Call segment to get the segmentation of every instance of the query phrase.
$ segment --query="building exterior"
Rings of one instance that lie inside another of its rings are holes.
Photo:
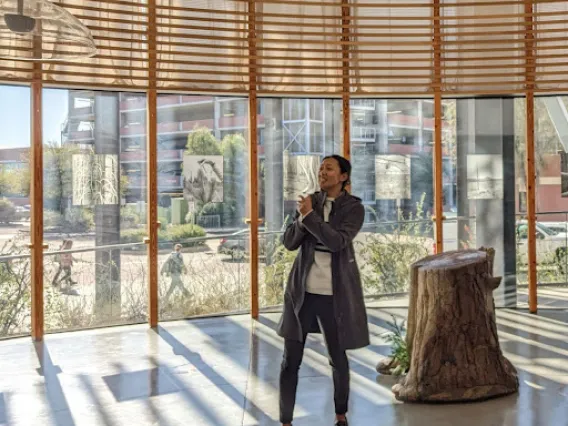
[[[433,103],[429,100],[381,100],[353,99],[351,105],[351,132],[352,160],[354,164],[353,190],[369,208],[367,221],[392,219],[398,208],[410,211],[419,199],[424,195],[425,209],[432,208],[432,171],[430,166],[433,141]],[[277,195],[282,189],[283,151],[290,155],[313,154],[321,157],[334,153],[341,153],[341,102],[328,99],[282,99],[264,98],[259,103],[258,117],[259,129],[258,151],[264,174],[261,179],[265,200],[261,200],[261,215],[270,214],[273,205],[284,206],[271,213],[276,217],[274,226],[280,226],[286,215],[294,212],[294,202],[279,200]],[[144,94],[69,90],[68,95],[68,116],[61,129],[61,143],[95,148],[95,152],[119,155],[121,173],[129,179],[123,201],[128,203],[144,201],[146,196],[146,100]],[[182,163],[188,136],[196,126],[206,126],[220,140],[227,135],[241,133],[246,136],[248,123],[248,102],[246,98],[163,94],[158,97],[158,181],[161,206],[168,207],[172,197],[181,197],[183,192]],[[376,200],[375,155],[405,155],[411,157],[411,198],[402,200]],[[559,181],[559,156],[550,154],[540,177],[538,204],[540,210],[565,211],[565,199],[560,196]],[[449,150],[444,150],[444,177],[445,211],[452,211],[456,205],[456,168]],[[23,148],[0,149],[0,171],[26,166],[28,150]],[[27,201],[9,194],[3,194],[20,203]]]
[[[123,201],[130,203],[146,200],[146,100],[144,94],[103,92],[84,90],[70,90],[68,94],[68,116],[61,128],[61,142],[84,148],[91,147],[98,153],[119,155],[122,174],[127,177],[128,184]],[[351,133],[354,168],[353,188],[366,204],[385,212],[393,212],[392,203],[375,201],[374,155],[382,153],[399,154],[427,158],[429,162],[433,135],[433,104],[428,101],[353,100],[351,105],[352,123]],[[326,99],[268,99],[259,102],[258,118],[259,128],[259,157],[266,175],[260,177],[265,185],[282,179],[282,152],[292,155],[311,154],[322,156],[341,152],[341,105],[339,101]],[[220,140],[227,135],[237,133],[247,134],[248,102],[246,98],[181,95],[159,95],[158,100],[158,182],[161,206],[169,206],[171,197],[181,197],[183,192],[182,163],[188,135],[197,127],[205,126]],[[24,165],[26,149],[0,150],[0,166],[13,167]],[[280,200],[284,208],[275,214],[281,216],[294,211],[294,204]],[[412,206],[421,192],[416,190],[417,195],[406,202]],[[273,198],[279,187],[264,192]],[[420,182],[425,188],[431,183],[431,176],[428,182]],[[273,204],[275,200],[266,203],[262,202],[261,211],[265,209],[264,204]],[[426,198],[431,200],[431,189]]]

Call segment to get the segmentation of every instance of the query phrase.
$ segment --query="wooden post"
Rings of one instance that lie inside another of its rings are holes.
[[[441,76],[441,37],[440,14],[440,0],[433,0],[433,27],[434,73],[433,77],[434,101],[434,151],[433,160],[434,182],[434,199],[435,221],[435,235],[436,253],[443,253],[443,165],[442,146],[442,115]]]
[[[349,0],[342,0],[342,42],[345,42],[342,45],[342,90],[343,132],[343,157],[349,160],[351,156],[350,121],[351,123],[350,110],[350,59],[349,44],[347,44],[350,40],[350,9]]]
[[[257,53],[256,44],[256,5],[255,0],[248,0],[248,26],[249,30],[248,35],[249,59],[249,183],[249,207],[250,219],[249,223],[250,229],[250,280],[251,314],[252,318],[257,319],[259,315],[259,252],[258,248],[259,240],[258,223],[259,225],[258,167],[257,136],[258,132],[257,113],[257,80],[256,57]]]
[[[44,272],[43,263],[43,251],[44,247],[43,238],[43,151],[42,128],[42,66],[39,62],[33,64],[33,80],[31,86],[31,156],[30,160],[31,174],[31,214],[30,237],[31,267],[31,333],[33,341],[42,341],[44,333],[44,309],[43,276]]]
[[[159,321],[158,300],[158,195],[157,169],[158,165],[157,156],[157,101],[156,78],[156,0],[148,0],[148,55],[149,71],[148,75],[149,81],[147,95],[147,213],[148,238],[146,241],[148,245],[148,320],[150,327],[156,327]]]
[[[534,28],[532,0],[525,0],[525,12],[526,16],[525,21],[525,45],[526,71],[525,75],[526,97],[526,174],[528,230],[528,265],[529,311],[532,313],[537,313],[537,262],[538,262],[536,250],[536,183],[535,160],[534,121],[534,74],[535,70],[534,47]]]

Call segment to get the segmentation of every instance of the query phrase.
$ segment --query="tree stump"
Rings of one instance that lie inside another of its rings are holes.
[[[482,249],[476,250],[453,251],[427,257],[412,265],[409,308],[406,340],[411,357],[410,369],[401,382],[393,387],[396,399],[403,401],[426,402],[460,402],[481,400],[517,392],[519,387],[516,369],[501,353],[497,332],[493,292],[500,284],[502,277],[493,277],[494,249]]]

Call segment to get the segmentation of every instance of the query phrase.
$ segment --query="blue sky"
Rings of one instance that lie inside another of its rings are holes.
[[[0,148],[30,147],[30,91],[29,87],[0,85]],[[44,142],[55,140],[60,142],[60,128],[67,115],[68,109],[68,90],[46,89],[43,92],[43,124]]]

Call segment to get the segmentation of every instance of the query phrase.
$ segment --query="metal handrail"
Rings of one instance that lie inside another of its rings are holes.
[[[568,211],[554,211],[550,212],[537,212],[536,214],[537,216],[544,215],[561,214],[568,215]],[[526,216],[526,213],[522,215]]]
[[[8,261],[24,259],[30,258],[31,255],[29,254],[25,254],[27,255],[14,255],[0,256],[0,262],[4,262]]]
[[[106,250],[111,250],[124,249],[139,246],[147,246],[143,241],[139,243],[128,243],[107,245],[81,248],[69,250],[48,251],[44,252],[44,256],[51,256],[65,254],[72,254]],[[233,232],[232,234],[223,234],[212,236],[191,238],[177,241],[159,241],[158,245],[165,244],[188,243],[215,240],[235,236]],[[11,260],[26,259],[30,257],[30,253],[25,255],[12,255],[0,256],[0,262],[10,261]],[[275,235],[282,234],[282,231],[272,231],[270,232],[264,232],[258,234],[260,235]]]
[[[383,225],[402,224],[410,224],[417,223],[415,224],[424,223],[432,223],[432,219],[422,219],[420,220],[399,221],[383,221],[365,225],[363,226],[371,227],[375,227]]]

